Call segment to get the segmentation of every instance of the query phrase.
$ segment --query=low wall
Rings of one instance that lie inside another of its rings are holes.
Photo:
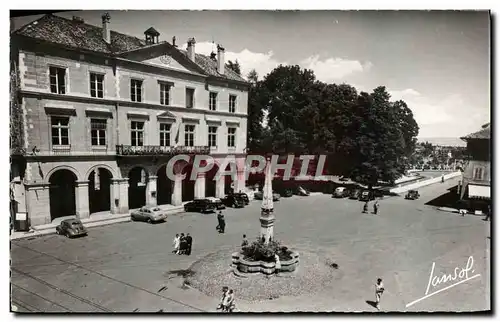
[[[232,253],[232,264],[237,268],[239,272],[246,273],[262,273],[268,275],[274,274],[276,270],[275,266],[275,262],[254,261],[250,261],[243,259],[243,255],[239,252]],[[296,252],[291,253],[292,260],[281,261],[281,267],[280,272],[291,272],[295,271],[299,263],[299,254]]]
[[[400,187],[394,188],[389,191],[392,193],[397,193],[397,194],[405,192],[409,190],[413,190],[425,186],[441,182],[441,176],[437,177],[411,184]],[[459,172],[455,172],[444,175],[444,180],[448,180],[462,175],[462,171],[457,171]]]

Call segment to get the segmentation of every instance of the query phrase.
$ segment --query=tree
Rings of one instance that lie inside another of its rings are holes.
[[[237,59],[233,62],[230,60],[229,59],[227,64],[229,68],[239,75],[241,75],[241,67]]]
[[[258,80],[258,74],[255,69],[252,69],[247,75],[247,80],[253,84],[256,84]]]

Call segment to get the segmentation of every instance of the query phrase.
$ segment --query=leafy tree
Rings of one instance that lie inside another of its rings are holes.
[[[234,62],[230,60],[229,59],[227,64],[229,68],[239,75],[241,75],[241,67],[237,59]]]
[[[252,69],[247,75],[247,80],[253,84],[256,84],[258,80],[258,74],[255,69]]]

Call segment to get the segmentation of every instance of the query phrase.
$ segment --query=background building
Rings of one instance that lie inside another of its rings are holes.
[[[460,199],[464,200],[468,200],[472,209],[482,210],[485,211],[488,204],[491,204],[490,184],[491,182],[491,167],[490,136],[491,134],[490,123],[484,125],[480,131],[468,135],[460,139],[467,141],[467,152],[469,156],[469,160],[464,170],[460,190]]]
[[[92,26],[76,16],[71,20],[48,14],[12,33],[11,56],[11,67],[19,82],[14,100],[19,106],[11,126],[20,132],[12,159],[12,198],[16,203],[16,218],[28,217],[30,226],[47,224],[56,218],[75,214],[83,219],[96,212],[126,213],[131,209],[146,205],[168,204],[180,205],[185,201],[206,196],[223,196],[231,186],[238,190],[246,186],[243,171],[246,146],[248,83],[225,65],[223,46],[218,46],[217,51],[209,57],[196,53],[196,42],[193,37],[185,50],[177,48],[174,36],[171,43],[160,39],[160,33],[153,28],[145,28],[143,39],[112,31],[112,18],[106,13],[102,18],[102,27]],[[190,174],[192,163],[178,164],[175,170],[176,180],[170,181],[166,175],[166,164],[172,156],[180,153],[209,154],[217,160],[212,172],[193,181],[181,180],[181,173]],[[216,183],[212,178],[227,155],[234,155],[239,175],[233,183],[229,177]]]

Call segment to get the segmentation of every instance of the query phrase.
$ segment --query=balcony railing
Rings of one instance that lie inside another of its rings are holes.
[[[167,155],[190,154],[210,154],[210,147],[206,146],[180,146],[176,147],[164,146],[156,146],[148,145],[144,146],[118,145],[116,145],[116,154],[120,156],[139,156],[143,155],[147,156],[158,155]]]

